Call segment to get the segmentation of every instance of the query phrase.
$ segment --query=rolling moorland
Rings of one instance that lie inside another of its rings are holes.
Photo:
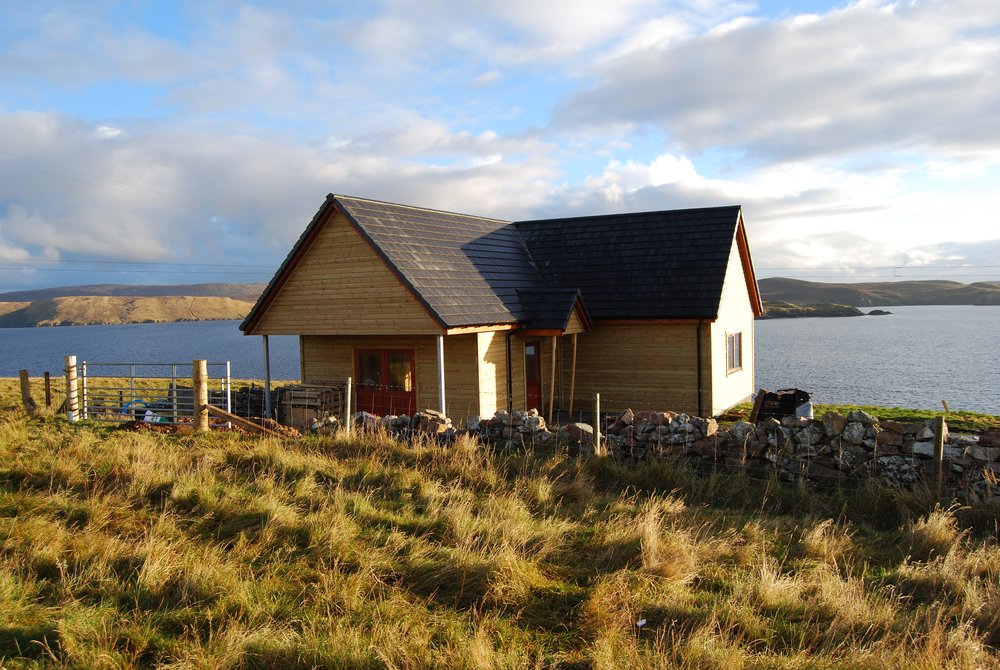
[[[196,284],[192,285],[156,286],[96,285],[20,291],[0,294],[0,327],[22,327],[76,325],[108,325],[130,323],[149,323],[203,320],[238,319],[245,317],[264,288],[264,284]]]
[[[1000,305],[1000,282],[982,282],[967,284],[951,281],[911,281],[856,283],[836,283],[814,282],[779,277],[759,280],[758,284],[762,299],[766,302],[785,302],[803,306],[824,304],[847,305],[858,307],[900,305]]]
[[[927,491],[906,492],[874,486],[813,488],[662,463],[634,466],[559,452],[495,451],[465,440],[447,448],[430,443],[406,446],[384,436],[309,436],[297,440],[260,439],[229,433],[170,435],[84,423],[71,426],[53,414],[30,419],[18,408],[17,380],[1,379],[0,398],[0,667],[9,668],[728,668],[988,668],[1000,666],[1000,556],[996,508],[937,507]]]

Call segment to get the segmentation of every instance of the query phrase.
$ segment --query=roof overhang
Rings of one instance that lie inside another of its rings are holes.
[[[736,234],[736,240],[751,305],[754,316],[759,318],[763,313],[763,307],[750,252],[741,208],[739,212]]]

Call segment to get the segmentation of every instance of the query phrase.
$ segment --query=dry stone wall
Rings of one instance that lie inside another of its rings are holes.
[[[935,475],[933,422],[907,423],[880,419],[859,410],[845,415],[830,411],[820,419],[798,417],[765,420],[757,424],[738,422],[723,430],[714,418],[703,418],[670,412],[633,412],[629,409],[602,430],[607,451],[616,460],[638,462],[654,459],[679,458],[741,470],[764,472],[774,471],[783,478],[835,482],[874,476],[893,486],[910,487],[920,481],[930,482]],[[959,499],[967,502],[1000,499],[1000,430],[979,436],[950,434],[946,425],[942,475],[942,486]],[[593,453],[593,429],[589,424],[575,423],[550,431],[537,413],[499,412],[489,420],[472,419],[467,428],[486,440],[542,444],[550,443],[579,445],[584,453]]]
[[[602,431],[602,445],[615,460],[637,463],[655,459],[685,459],[696,463],[760,473],[774,472],[784,479],[835,482],[874,477],[894,486],[910,488],[919,482],[932,482],[935,475],[935,430],[932,422],[907,423],[880,419],[859,410],[845,415],[830,411],[819,419],[796,417],[764,420],[758,423],[738,422],[723,430],[716,420],[671,412],[635,412],[628,410],[613,421],[608,421]],[[452,426],[450,419],[429,409],[416,415],[378,417],[360,412],[353,417],[354,426],[368,430],[383,429],[403,437],[416,434],[431,435],[445,443],[464,432],[491,443],[517,447],[566,445],[577,448],[582,455],[593,455],[594,431],[590,424],[576,423],[550,428],[536,410],[508,413],[500,410],[491,418],[470,417],[463,429]],[[1000,501],[1000,430],[980,435],[951,434],[946,425],[942,467],[943,489],[963,502]],[[318,421],[312,428],[319,432],[336,428],[336,422],[328,425]]]

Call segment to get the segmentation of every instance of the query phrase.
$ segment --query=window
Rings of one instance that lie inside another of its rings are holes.
[[[397,391],[409,392],[413,390],[413,356],[409,351],[399,352],[389,351],[387,355],[388,381],[390,390]]]
[[[742,332],[732,333],[727,334],[727,372],[733,372],[742,369]]]
[[[356,382],[361,386],[370,387],[385,391],[394,391],[409,392],[413,391],[414,373],[414,353],[410,350],[399,350],[371,349],[371,350],[356,350]]]

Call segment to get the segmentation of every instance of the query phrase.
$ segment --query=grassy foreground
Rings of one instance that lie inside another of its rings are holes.
[[[0,404],[0,668],[431,668],[1000,668],[1000,547],[997,543],[997,510],[934,509],[927,496],[869,487],[815,490],[662,464],[623,469],[612,462],[527,453],[496,454],[473,444],[406,447],[384,437],[261,440],[228,434],[168,436],[69,424],[54,416],[27,420],[7,395]]]

